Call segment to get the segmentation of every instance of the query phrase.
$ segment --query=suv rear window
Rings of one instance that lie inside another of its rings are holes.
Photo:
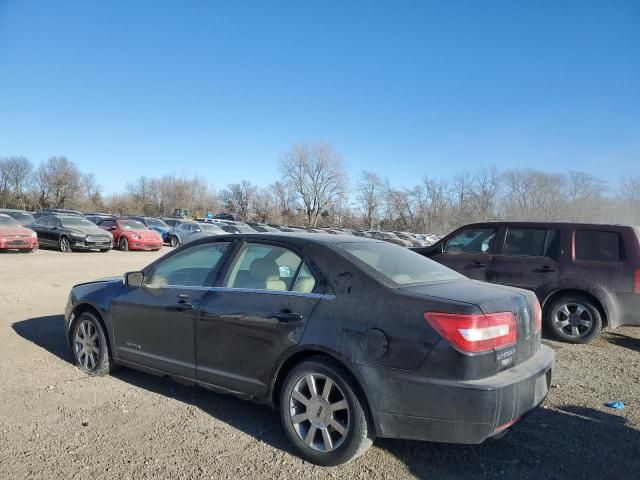
[[[620,239],[618,233],[613,232],[590,230],[577,230],[575,233],[575,259],[585,261],[619,262],[621,258]]]

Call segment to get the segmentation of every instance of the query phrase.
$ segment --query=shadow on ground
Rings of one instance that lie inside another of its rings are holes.
[[[627,423],[625,418],[617,414],[574,405],[565,405],[557,408],[539,408],[499,440],[490,440],[480,445],[467,446],[384,439],[378,439],[376,446],[396,456],[416,478],[531,478],[592,478],[625,479],[635,478],[640,468],[640,432]],[[116,378],[137,387],[195,406],[215,418],[275,448],[292,453],[276,412],[267,407],[253,404],[225,395],[216,394],[200,388],[182,386],[172,381],[127,369],[123,369],[114,374]],[[73,362],[65,343],[62,314],[23,320],[12,325],[16,333],[65,361]],[[357,461],[366,464],[366,455]]]
[[[621,334],[613,332],[606,332],[604,336],[608,342],[618,346],[632,350],[636,352],[640,352],[640,339],[635,338]]]

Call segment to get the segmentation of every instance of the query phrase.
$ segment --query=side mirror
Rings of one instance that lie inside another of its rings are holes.
[[[141,287],[143,283],[144,277],[143,272],[138,271],[134,272],[128,272],[124,274],[124,282],[126,286],[135,287]]]
[[[117,227],[115,226],[110,226],[109,229],[111,231],[113,231],[117,229]]]
[[[195,233],[199,233],[203,230],[199,229],[195,229],[194,231]]]

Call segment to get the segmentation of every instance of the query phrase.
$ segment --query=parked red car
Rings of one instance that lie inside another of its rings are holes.
[[[114,247],[122,251],[137,250],[158,250],[162,248],[163,241],[160,235],[156,232],[151,230],[142,223],[136,220],[116,218],[104,220],[98,224],[99,227],[110,232],[113,236],[114,240]]]
[[[26,253],[34,251],[38,248],[38,243],[37,234],[33,231],[20,225],[15,219],[8,215],[0,213],[0,251],[5,250],[18,250]]]

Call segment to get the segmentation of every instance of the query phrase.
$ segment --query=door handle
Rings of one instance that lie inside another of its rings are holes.
[[[285,311],[281,311],[279,312],[272,312],[268,318],[273,318],[283,323],[287,323],[292,322],[304,320],[302,314]]]
[[[540,267],[533,270],[534,272],[541,273],[546,273],[555,272],[558,270],[555,268],[551,267],[547,265]]]
[[[475,261],[472,263],[467,265],[467,267],[474,268],[481,268],[489,266],[485,263],[479,262],[480,261]]]
[[[192,304],[187,302],[186,299],[182,299],[174,304],[167,307],[167,310],[172,311],[182,312],[191,310],[195,307]]]

